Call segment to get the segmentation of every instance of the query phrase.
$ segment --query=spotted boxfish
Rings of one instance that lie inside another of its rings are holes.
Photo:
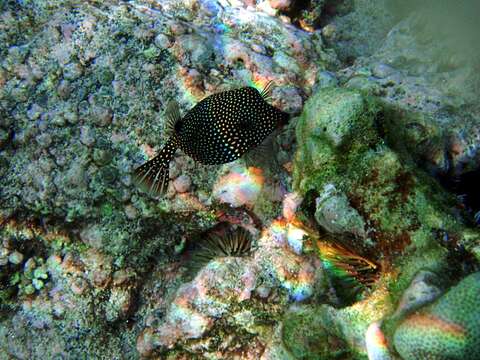
[[[205,98],[195,105],[185,116],[181,117],[177,102],[169,102],[166,110],[168,141],[155,157],[137,168],[134,173],[134,178],[137,184],[155,194],[163,193],[167,188],[169,177],[169,164],[178,148],[198,162],[204,164],[224,164],[235,160],[251,150],[257,147],[276,129],[288,122],[289,115],[271,105],[267,102],[271,88],[271,81],[261,92],[253,87],[245,87],[213,94]]]

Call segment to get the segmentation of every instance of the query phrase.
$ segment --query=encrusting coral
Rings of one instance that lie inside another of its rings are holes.
[[[409,315],[398,325],[393,336],[393,346],[403,359],[408,360],[421,358],[436,359],[480,359],[480,315],[479,311],[480,301],[480,273],[475,273],[468,276],[433,303]]]

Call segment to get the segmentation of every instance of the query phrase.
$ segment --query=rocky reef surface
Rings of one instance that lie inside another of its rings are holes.
[[[449,1],[337,0],[161,0],[107,1],[39,0],[0,2],[0,359],[430,359],[480,359],[480,200],[477,189],[480,178],[480,90],[477,2],[464,0],[454,5]],[[172,98],[179,102],[182,115],[209,94],[248,85],[260,89],[270,81],[275,83],[269,102],[291,115],[291,121],[276,135],[265,154],[254,153],[233,163],[216,166],[198,164],[179,150],[170,165],[170,184],[163,196],[148,195],[133,184],[131,171],[158,152],[166,140],[164,111]]]

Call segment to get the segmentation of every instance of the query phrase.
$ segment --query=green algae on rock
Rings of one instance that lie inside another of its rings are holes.
[[[364,242],[356,242],[357,251],[390,261],[406,251],[413,251],[413,246],[427,251],[431,246],[437,246],[436,231],[441,230],[461,238],[472,237],[454,212],[456,201],[453,197],[441,188],[435,180],[410,163],[404,161],[385,144],[378,130],[378,124],[382,108],[380,103],[356,90],[348,89],[326,88],[313,95],[307,102],[304,111],[297,122],[297,140],[299,144],[294,162],[293,186],[303,195],[316,194],[321,200],[326,188],[333,186],[347,196],[349,204],[363,219],[365,226]],[[351,228],[351,233],[358,233],[358,229]]]
[[[456,273],[448,259],[451,249],[443,242],[441,233],[448,238],[455,237],[465,244],[478,244],[479,234],[475,229],[466,228],[455,210],[456,200],[434,180],[411,162],[406,161],[384,143],[379,124],[385,114],[381,103],[357,90],[349,89],[325,88],[314,94],[307,102],[297,124],[297,136],[298,146],[294,164],[294,188],[308,200],[316,197],[317,209],[316,217],[318,224],[328,231],[355,234],[353,238],[345,240],[349,248],[381,265],[380,278],[374,288],[381,285],[386,287],[393,302],[398,301],[417,273],[422,270],[445,275],[444,281],[451,281],[450,274]],[[330,214],[322,207],[322,198],[339,204],[330,204],[327,209],[337,209],[338,213]],[[395,322],[386,321],[386,327],[389,334]],[[336,222],[335,218],[342,218],[344,222]],[[336,189],[332,195],[332,186]],[[339,224],[343,224],[340,232]]]
[[[327,307],[321,307],[317,309],[306,307],[296,307],[288,311],[284,317],[282,331],[283,341],[287,349],[294,355],[296,359],[315,360],[324,360],[345,358],[351,351],[343,339],[336,334],[336,330],[333,325],[333,321],[329,317],[329,313]]]
[[[285,314],[282,323],[283,332],[282,337],[286,347],[295,356],[299,359],[367,359],[365,334],[369,325],[373,322],[378,321],[392,310],[392,305],[387,290],[383,287],[373,292],[369,297],[350,306],[338,309],[328,305],[309,304],[299,305],[292,305]]]
[[[444,176],[448,179],[455,178],[478,168],[478,136],[479,132],[478,85],[480,80],[477,69],[480,53],[474,38],[479,28],[477,23],[468,14],[478,13],[478,2],[470,0],[463,0],[457,4],[446,1],[429,1],[406,2],[388,1],[394,14],[398,14],[400,20],[385,37],[383,44],[367,57],[359,58],[354,65],[344,70],[341,82],[347,86],[382,90],[377,94],[388,104],[393,107],[394,116],[389,115],[385,119],[388,123],[385,141],[396,150],[400,150],[408,158],[413,159],[423,168]]]
[[[296,132],[298,147],[294,164],[294,187],[304,194],[309,190],[326,184],[333,176],[340,178],[345,170],[341,168],[348,159],[343,158],[350,149],[366,149],[371,144],[379,143],[380,139],[374,129],[374,116],[378,109],[375,104],[367,101],[360,92],[348,89],[334,88],[326,88],[315,93],[306,103],[297,125]]]

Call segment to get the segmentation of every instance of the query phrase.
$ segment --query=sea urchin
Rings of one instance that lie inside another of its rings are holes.
[[[250,233],[242,227],[238,227],[236,230],[230,231],[224,235],[210,234],[200,239],[193,245],[189,265],[192,275],[195,273],[212,260],[219,257],[242,257],[248,255],[252,248],[252,239]]]

